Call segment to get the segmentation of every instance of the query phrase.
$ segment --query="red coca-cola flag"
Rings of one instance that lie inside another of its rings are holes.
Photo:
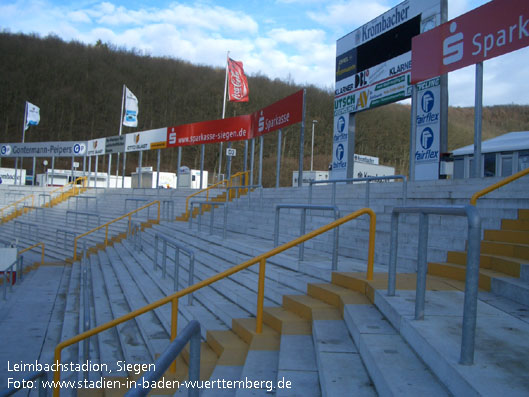
[[[249,91],[247,79],[244,73],[243,66],[242,62],[235,61],[228,57],[228,95],[229,101],[236,102],[247,102],[249,99]]]

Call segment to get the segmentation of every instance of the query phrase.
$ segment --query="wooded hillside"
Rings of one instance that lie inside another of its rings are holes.
[[[0,33],[0,142],[21,142],[25,100],[40,107],[41,120],[39,126],[31,127],[26,133],[26,141],[86,140],[118,134],[123,83],[127,85],[139,100],[139,128],[122,127],[125,133],[220,118],[222,114],[222,102],[224,83],[224,69],[191,64],[181,60],[146,56],[99,42],[91,46],[73,42],[67,43],[54,36],[44,38],[18,34]],[[303,88],[307,89],[305,140],[305,169],[310,169],[310,156],[312,120],[316,120],[314,167],[326,170],[331,160],[333,111],[333,93],[312,86],[304,87],[296,85],[289,81],[271,80],[263,75],[249,75],[250,99],[249,103],[228,103],[226,117],[251,113]],[[359,114],[357,118],[356,153],[380,157],[382,164],[395,166],[398,173],[407,174],[410,114],[410,106],[395,104]],[[484,112],[483,133],[484,139],[511,131],[529,129],[529,107],[508,105],[486,108]],[[450,108],[449,113],[449,148],[453,149],[473,142],[473,108]],[[292,171],[297,170],[300,126],[296,125],[285,129],[283,135],[282,185],[291,185]],[[277,133],[270,133],[264,139],[264,184],[271,187],[275,182],[275,168]],[[219,144],[206,145],[205,168],[211,172],[217,172]],[[184,147],[182,164],[194,168],[199,168],[200,151],[198,147]],[[162,171],[176,171],[177,149],[167,149],[162,152]],[[233,173],[242,170],[244,143],[238,142],[233,146],[238,150],[232,169]],[[127,173],[132,172],[137,165],[137,154],[128,155]],[[144,165],[156,166],[156,153],[144,154]],[[63,164],[57,163],[57,167],[70,168],[70,160],[65,159]],[[12,166],[12,160],[3,159],[1,166]]]

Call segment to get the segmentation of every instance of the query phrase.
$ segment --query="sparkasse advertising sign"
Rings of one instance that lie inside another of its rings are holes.
[[[511,52],[529,45],[529,0],[494,0],[433,29],[413,38],[412,43],[412,84],[437,76]]]
[[[257,137],[293,124],[300,123],[302,120],[303,108],[303,89],[262,109],[256,112],[252,115],[253,121],[253,137]]]
[[[223,119],[200,122],[170,127],[167,128],[167,147],[187,146],[194,145],[251,139],[251,116],[249,115],[240,116]]]

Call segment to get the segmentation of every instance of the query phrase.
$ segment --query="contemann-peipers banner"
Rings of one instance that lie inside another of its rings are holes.
[[[62,157],[85,156],[87,151],[87,143],[85,142],[65,141],[67,142],[52,142],[30,143],[9,143],[1,144],[0,149],[0,157]]]

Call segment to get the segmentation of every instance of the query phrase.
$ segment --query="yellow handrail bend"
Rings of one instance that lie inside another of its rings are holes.
[[[500,181],[492,185],[477,192],[471,197],[470,202],[471,205],[476,205],[477,199],[489,193],[526,175],[529,174],[529,167]]]

